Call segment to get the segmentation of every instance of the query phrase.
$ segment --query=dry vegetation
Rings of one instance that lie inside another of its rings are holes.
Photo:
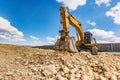
[[[0,80],[120,80],[120,56],[115,56],[111,54],[107,53],[100,53],[97,55],[92,55],[88,52],[75,53],[61,52],[53,50],[45,49],[29,48],[22,46],[3,45],[1,43],[0,48]]]

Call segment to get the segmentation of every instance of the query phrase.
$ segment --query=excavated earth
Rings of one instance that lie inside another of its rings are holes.
[[[29,48],[22,46],[18,46],[6,45],[0,44],[0,80],[120,80],[120,56],[118,56],[105,52],[100,53],[97,55],[91,55],[90,52],[86,52],[72,53],[62,51],[58,51],[47,49]]]

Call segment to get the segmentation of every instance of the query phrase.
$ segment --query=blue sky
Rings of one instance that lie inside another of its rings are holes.
[[[0,43],[5,43],[29,45],[41,45],[54,44],[55,41],[59,35],[59,32],[58,32],[62,27],[60,23],[60,14],[59,9],[61,5],[65,5],[70,13],[74,15],[81,23],[84,31],[91,31],[98,42],[120,42],[120,1],[118,0],[75,0],[77,1],[73,0],[0,0]],[[74,28],[70,27],[70,33],[75,36],[76,32],[75,32]]]

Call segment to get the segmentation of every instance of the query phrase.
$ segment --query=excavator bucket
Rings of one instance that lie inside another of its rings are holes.
[[[60,50],[61,51],[62,50],[72,52],[78,52],[78,51],[75,44],[75,40],[72,36],[69,40],[65,41],[63,41],[59,39],[57,41],[55,44],[55,48],[56,50]]]

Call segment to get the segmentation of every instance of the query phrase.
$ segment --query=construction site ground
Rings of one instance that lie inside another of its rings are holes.
[[[98,55],[91,55],[90,52],[86,52],[84,51],[77,53],[71,53],[63,51],[59,51],[48,49],[30,48],[28,48],[24,46],[16,46],[4,44],[0,44],[0,80],[120,80],[120,56],[111,54],[107,52],[99,52]]]

